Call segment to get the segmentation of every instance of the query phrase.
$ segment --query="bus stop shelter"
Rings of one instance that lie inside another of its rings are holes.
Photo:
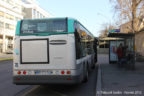
[[[108,36],[109,37],[113,37],[118,39],[109,41],[109,61],[110,65],[112,63],[117,63],[118,61],[117,55],[116,51],[119,45],[122,44],[126,50],[125,54],[126,54],[127,63],[125,64],[126,68],[131,69],[135,69],[135,48],[134,44],[135,46],[134,42],[135,44],[134,40],[135,42],[134,34],[132,33],[125,33],[115,32],[111,32],[113,33],[109,33]]]

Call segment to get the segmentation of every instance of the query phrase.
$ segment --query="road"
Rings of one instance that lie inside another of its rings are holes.
[[[19,85],[19,86],[13,84],[12,81],[12,61],[0,61],[0,96],[14,96],[18,94],[18,93],[23,91],[31,87],[31,86],[28,85],[24,86]]]
[[[90,73],[89,77],[89,81],[86,83],[81,84],[77,85],[47,85],[43,86],[35,85],[16,85],[12,84],[12,61],[0,61],[0,92],[0,96],[95,96],[96,90],[97,73],[97,68],[96,68]]]

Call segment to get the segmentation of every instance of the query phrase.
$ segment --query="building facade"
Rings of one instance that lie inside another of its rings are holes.
[[[39,6],[37,2],[34,0],[0,0],[0,53],[3,52],[3,53],[13,49],[14,43],[15,33],[17,21],[22,19],[25,18],[37,18],[52,17],[52,15],[51,15]]]
[[[5,52],[5,51],[13,49],[13,44],[14,42],[13,43],[15,33],[16,25],[18,20],[23,19],[22,9],[21,4],[21,0],[0,0],[0,52]]]
[[[37,18],[41,18],[50,17],[54,17],[48,13],[48,12],[41,8],[35,0],[22,0],[23,2],[23,9],[24,17],[25,19],[34,18],[32,19]]]

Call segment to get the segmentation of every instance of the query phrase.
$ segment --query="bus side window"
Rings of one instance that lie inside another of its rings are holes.
[[[82,57],[86,56],[88,51],[87,50],[86,36],[87,36],[86,32],[84,28],[80,23],[79,26],[79,32],[81,39],[81,45]]]
[[[78,31],[78,27],[76,22],[74,23],[75,31],[75,39],[76,53],[76,59],[80,59],[82,57],[81,44],[80,35]]]

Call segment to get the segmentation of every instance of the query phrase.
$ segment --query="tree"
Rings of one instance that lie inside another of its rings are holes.
[[[108,29],[107,28],[100,31],[100,36],[98,37],[107,37]]]
[[[115,27],[110,24],[105,23],[103,24],[102,25],[102,30],[100,32],[100,36],[98,37],[107,37],[108,31],[114,29],[114,28]]]
[[[121,16],[121,20],[127,20],[125,21],[131,22],[131,28],[134,33],[138,31],[138,26],[139,28],[138,24],[139,26],[139,21],[140,21],[144,13],[143,9],[144,7],[144,0],[110,0],[110,3],[111,1],[114,5],[114,8],[117,13]],[[124,16],[124,19],[123,18]]]

